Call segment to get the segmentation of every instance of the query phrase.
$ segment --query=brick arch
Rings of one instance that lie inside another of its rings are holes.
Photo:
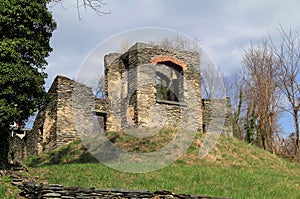
[[[155,65],[160,62],[166,62],[168,61],[180,66],[183,69],[181,70],[185,70],[187,69],[186,64],[182,61],[174,57],[166,55],[161,55],[157,56],[153,58],[152,57],[151,63]]]

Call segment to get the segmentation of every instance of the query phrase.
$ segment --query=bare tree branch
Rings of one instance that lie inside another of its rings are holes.
[[[277,87],[276,78],[278,74],[278,66],[277,61],[274,56],[269,49],[267,41],[263,41],[261,45],[257,47],[253,47],[253,45],[246,51],[243,58],[244,72],[244,79],[246,86],[246,90],[245,95],[248,101],[248,107],[247,116],[248,120],[247,125],[250,129],[256,128],[258,133],[257,135],[261,137],[261,142],[265,150],[275,153],[275,148],[274,137],[276,130],[276,122],[278,122],[278,99],[279,97],[276,91]]]
[[[275,45],[275,43],[269,35],[270,46],[274,55],[279,61],[279,70],[278,81],[279,79],[278,85],[284,95],[287,99],[291,108],[287,112],[291,113],[292,117],[293,117],[296,137],[295,142],[295,155],[299,147],[299,133],[300,129],[299,122],[300,100],[300,86],[299,88],[300,82],[300,38],[298,33],[293,32],[291,28],[287,31],[280,25],[278,28],[278,30],[281,36],[281,42],[279,45]]]
[[[101,16],[106,15],[111,13],[110,11],[106,11],[102,8],[107,4],[105,0],[76,0],[76,7],[79,20],[83,19],[82,18],[81,11],[82,7],[84,9],[90,9],[94,11],[97,15]],[[54,6],[59,3],[63,6],[63,0],[53,0],[51,1],[55,4],[51,6]]]
[[[176,37],[164,37],[163,39],[156,41],[149,41],[149,44],[153,45],[157,45],[164,48],[171,50],[184,51],[184,50],[188,51],[195,52],[199,53],[200,49],[200,42],[202,42],[198,39],[193,40],[195,41],[191,41],[187,39],[185,39],[179,36],[174,36]]]

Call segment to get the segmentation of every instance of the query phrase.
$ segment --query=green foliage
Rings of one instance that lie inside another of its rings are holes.
[[[4,176],[0,178],[0,198],[3,199],[10,199],[19,198],[18,194],[19,192],[19,191],[17,187],[13,187],[10,183],[10,177],[8,176]]]
[[[166,86],[157,84],[156,86],[157,92],[157,98],[161,100],[168,100],[168,91]]]
[[[52,33],[56,26],[51,14],[47,9],[46,5],[49,0],[2,0],[0,3],[0,129],[0,135],[1,139],[0,144],[0,168],[4,168],[7,166],[8,146],[7,142],[9,125],[13,122],[23,122],[40,107],[41,107],[46,98],[46,93],[43,86],[47,75],[43,71],[47,63],[45,59],[52,50],[49,43]]]
[[[256,128],[256,123],[257,117],[255,113],[255,105],[252,106],[254,106],[252,110],[250,109],[248,109],[248,113],[250,111],[252,112],[247,114],[247,118],[245,119],[245,123],[244,127],[246,131],[245,141],[249,143],[253,143],[254,142],[254,138],[255,132],[256,130],[258,134],[257,133],[258,138],[260,136],[259,129]]]
[[[46,4],[49,0],[2,0],[0,3],[0,124],[1,128],[6,127],[13,121],[21,122],[25,120],[37,110],[42,104],[45,98],[44,81],[47,75],[43,71],[47,63],[45,59],[52,50],[49,44],[52,33],[56,26],[51,14],[47,9]]]
[[[10,177],[8,176],[2,176],[1,181],[5,183],[11,182],[10,181]]]

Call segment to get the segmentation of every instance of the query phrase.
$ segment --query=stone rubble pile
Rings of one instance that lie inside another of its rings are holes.
[[[181,194],[175,194],[169,191],[159,191],[153,192],[141,190],[142,191],[134,191],[119,189],[99,189],[93,188],[71,187],[65,187],[61,185],[57,184],[45,184],[29,182],[24,182],[23,184],[18,186],[22,191],[20,195],[30,199],[40,198],[47,199],[59,198],[64,199],[78,199],[76,198],[85,199],[95,198],[118,199],[144,199],[148,198],[157,199],[191,199],[189,198],[198,199],[215,199],[217,198],[197,195]]]

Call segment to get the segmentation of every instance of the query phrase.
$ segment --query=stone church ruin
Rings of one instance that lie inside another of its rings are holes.
[[[90,130],[96,119],[100,127],[105,131],[120,131],[124,130],[170,126],[178,128],[190,128],[201,133],[206,132],[211,119],[219,116],[211,113],[215,107],[223,107],[226,114],[222,134],[232,135],[230,104],[229,98],[213,100],[202,99],[200,76],[200,58],[198,53],[186,51],[175,51],[137,42],[126,52],[122,54],[116,53],[107,54],[104,58],[104,82],[105,88],[102,94],[102,98],[98,98],[93,93],[92,88],[63,76],[57,76],[48,92],[50,97],[48,104],[38,113],[32,129],[22,140],[22,148],[13,149],[15,158],[19,159],[67,144],[78,138],[78,134],[83,134]]]

